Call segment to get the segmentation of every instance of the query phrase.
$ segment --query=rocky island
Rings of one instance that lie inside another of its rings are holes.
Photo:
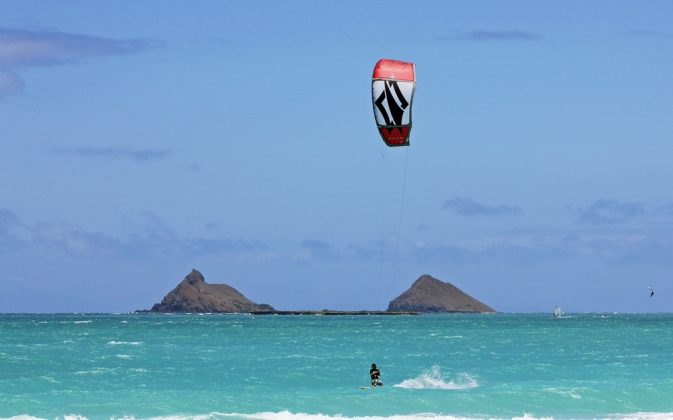
[[[347,311],[323,309],[319,310],[276,310],[268,304],[258,304],[250,300],[231,286],[224,284],[210,284],[206,282],[203,275],[194,268],[178,285],[148,311],[137,311],[141,312],[184,313],[249,313],[258,315],[414,315],[425,312],[473,312],[482,313],[495,312],[492,308],[471,297],[449,283],[442,282],[427,274],[422,276],[414,282],[410,289],[391,301],[387,310],[369,310]]]
[[[210,313],[271,312],[275,309],[268,304],[258,304],[251,301],[231,286],[224,284],[207,284],[202,274],[194,268],[174,289],[165,296],[161,302],[156,304],[151,308],[150,312],[182,313],[191,312]]]
[[[449,283],[443,282],[425,273],[417,279],[408,290],[390,302],[387,311],[445,312],[452,313],[492,313],[496,312],[492,308],[468,295],[456,287]]]

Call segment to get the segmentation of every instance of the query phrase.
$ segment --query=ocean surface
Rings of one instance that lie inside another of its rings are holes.
[[[517,418],[673,418],[673,314],[572,314],[556,319],[549,314],[495,314],[396,316],[298,316],[199,314],[174,315],[152,314],[0,314],[0,418],[41,418],[302,419]],[[385,386],[370,389],[368,373],[371,363],[378,363]]]

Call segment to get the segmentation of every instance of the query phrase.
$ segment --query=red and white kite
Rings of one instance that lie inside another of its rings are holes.
[[[410,132],[412,124],[411,112],[415,83],[415,65],[409,62],[387,59],[381,59],[376,64],[373,72],[372,83],[372,96],[375,118],[380,133],[385,143],[389,146],[408,146]]]

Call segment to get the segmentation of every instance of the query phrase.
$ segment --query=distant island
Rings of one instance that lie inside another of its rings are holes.
[[[273,312],[274,308],[267,304],[258,304],[251,301],[231,286],[224,284],[207,284],[204,277],[198,270],[193,269],[176,287],[165,296],[161,302],[156,304],[151,308],[150,312],[179,313],[193,312],[208,313]]]
[[[403,315],[412,315],[429,312],[464,313],[493,313],[495,310],[473,298],[451,284],[440,281],[429,275],[425,274],[418,278],[409,289],[390,302],[387,310],[374,310],[344,311],[324,309],[320,310],[310,310],[280,311],[267,304],[259,304],[250,300],[231,286],[224,284],[209,284],[198,270],[194,269],[185,278],[158,303],[149,310],[142,310],[137,312],[182,313],[250,313],[258,315]]]
[[[388,307],[388,311],[444,312],[453,313],[493,313],[497,311],[468,295],[458,288],[447,282],[443,282],[425,273],[417,279],[408,290],[390,302]]]

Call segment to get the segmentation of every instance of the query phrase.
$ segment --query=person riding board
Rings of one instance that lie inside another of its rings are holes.
[[[373,387],[378,386],[383,386],[383,382],[379,379],[380,374],[380,370],[377,367],[375,363],[372,363],[370,371],[371,382],[371,386]]]

